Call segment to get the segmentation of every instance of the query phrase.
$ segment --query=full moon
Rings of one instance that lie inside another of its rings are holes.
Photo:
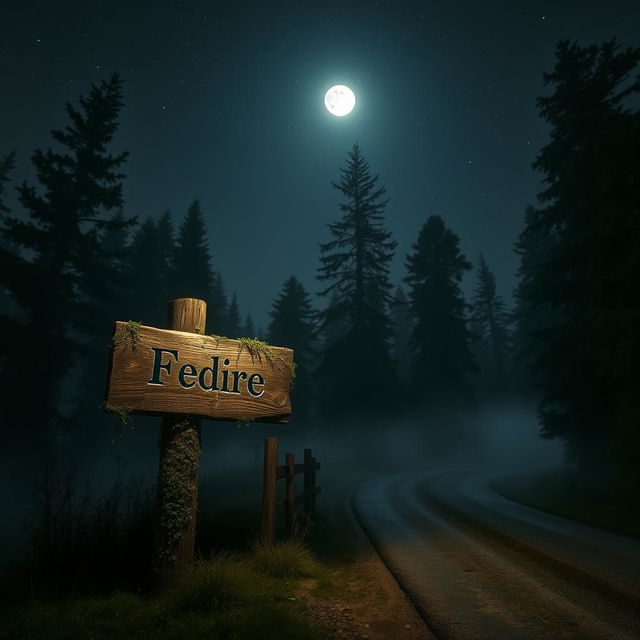
[[[348,87],[344,85],[335,85],[328,90],[325,95],[324,102],[327,109],[330,113],[336,116],[346,116],[353,110],[356,100],[353,91]]]

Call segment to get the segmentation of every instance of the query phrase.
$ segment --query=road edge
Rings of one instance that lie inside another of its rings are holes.
[[[397,576],[390,567],[386,564],[378,546],[368,531],[366,526],[358,513],[354,503],[354,495],[362,483],[351,489],[345,498],[344,503],[345,511],[353,528],[360,540],[361,546],[370,549],[372,557],[376,559],[384,575],[387,577],[389,584],[393,585],[398,593],[414,613],[416,618],[421,622],[424,633],[425,640],[439,640],[429,621],[413,599],[402,586]]]

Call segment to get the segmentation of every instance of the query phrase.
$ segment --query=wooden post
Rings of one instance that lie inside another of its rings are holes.
[[[263,477],[263,490],[261,531],[262,539],[266,544],[273,545],[276,537],[276,508],[277,486],[277,459],[278,439],[274,437],[269,437],[265,439]]]
[[[164,417],[161,426],[158,486],[158,506],[155,560],[158,584],[162,588],[173,585],[183,569],[193,561],[196,523],[201,442],[200,420],[186,415],[175,414]],[[181,298],[170,301],[168,307],[168,329],[203,334],[205,330],[206,312],[206,302],[190,298]]]
[[[295,497],[294,486],[295,470],[294,453],[286,453],[286,466],[287,470],[286,481],[286,502],[287,534],[288,538],[293,538],[294,534],[295,518]]]
[[[311,449],[304,449],[304,496],[305,494],[304,503],[304,514],[308,519],[312,514],[312,504],[309,493],[312,488],[312,475],[313,471],[311,467],[312,462]]]

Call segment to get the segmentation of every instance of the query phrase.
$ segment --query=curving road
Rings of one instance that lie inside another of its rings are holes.
[[[488,485],[494,474],[461,471],[432,474],[405,474],[379,477],[363,483],[352,496],[352,506],[363,528],[438,640],[543,640],[560,639],[593,640],[640,639],[640,542],[532,509],[498,496]]]

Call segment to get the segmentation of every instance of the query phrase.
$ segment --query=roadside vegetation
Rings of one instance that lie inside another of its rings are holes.
[[[271,548],[261,545],[244,554],[221,553],[197,562],[174,589],[157,596],[145,595],[121,591],[105,597],[70,598],[56,601],[36,600],[6,608],[0,618],[0,637],[28,639],[89,638],[95,639],[132,638],[141,637],[155,639],[212,637],[216,638],[318,640],[328,636],[323,628],[304,619],[296,594],[297,580],[304,577],[319,577],[323,570],[300,542],[282,542]]]
[[[33,496],[37,506],[26,530],[31,540],[30,558],[12,568],[0,581],[0,639],[56,639],[202,638],[312,640],[332,637],[333,605],[353,599],[352,589],[363,590],[366,582],[353,562],[358,545],[344,505],[351,482],[324,483],[317,520],[312,526],[300,526],[300,537],[270,546],[261,542],[256,531],[260,511],[258,474],[254,479],[241,469],[210,474],[203,478],[200,522],[197,543],[201,556],[175,588],[158,594],[153,588],[151,561],[154,492],[119,477],[108,493],[98,496],[79,476],[50,467],[44,472]],[[310,613],[310,602],[321,601],[326,622]],[[230,483],[237,487],[233,493],[222,491]]]
[[[497,479],[492,482],[492,488],[506,498],[561,517],[567,518],[624,535],[640,538],[640,508],[634,499],[595,483],[587,484],[582,476],[573,475],[565,469],[527,475],[515,475]]]

